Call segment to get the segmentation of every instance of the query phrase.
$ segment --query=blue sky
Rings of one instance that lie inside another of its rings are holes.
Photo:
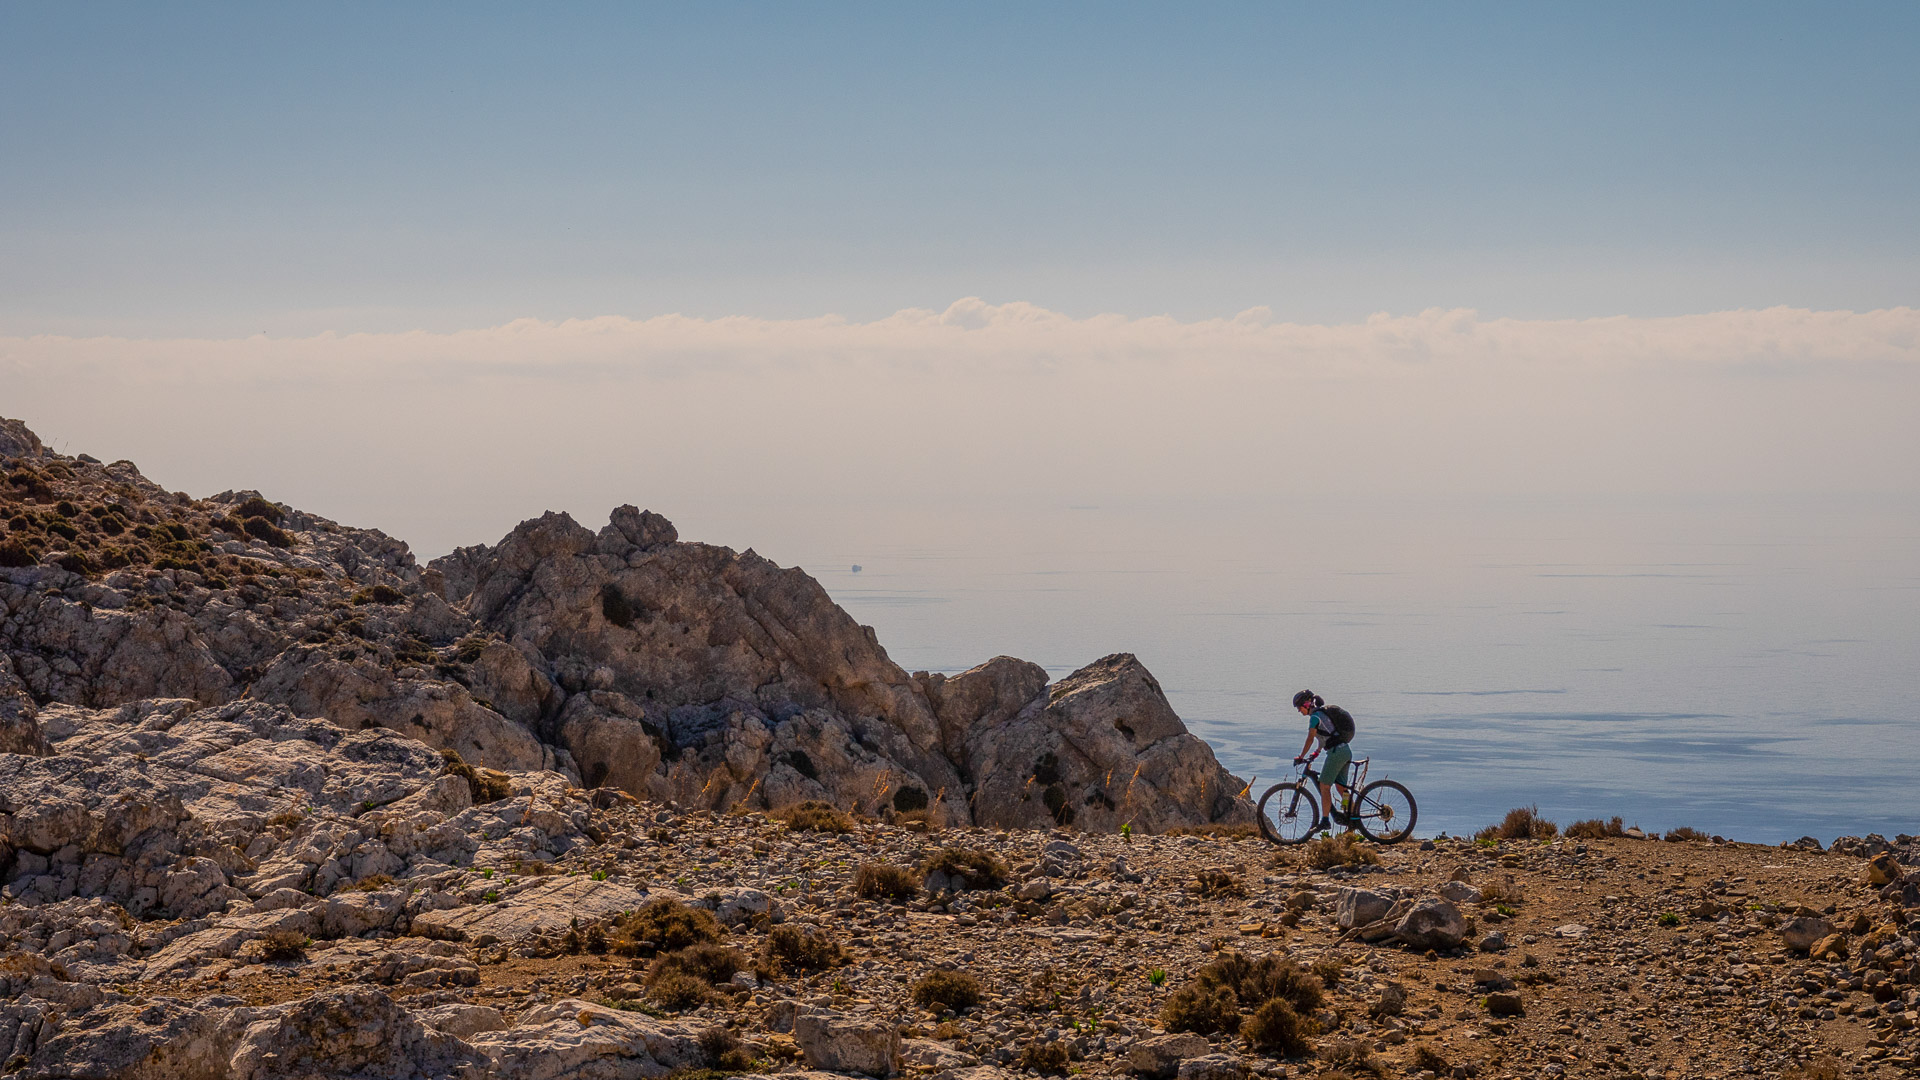
[[[1281,318],[1331,323],[1440,306],[1522,318],[1676,314],[1775,305],[1862,310],[1912,304],[1920,290],[1920,5],[1123,5],[1027,5],[5,5],[0,18],[0,335],[248,336],[493,326],[517,317],[879,315],[975,295],[1065,311],[1206,318],[1266,304]]]

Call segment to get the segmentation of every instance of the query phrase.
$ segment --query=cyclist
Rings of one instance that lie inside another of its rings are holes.
[[[1353,732],[1352,718],[1336,706],[1327,706],[1323,699],[1308,689],[1293,695],[1293,706],[1309,720],[1309,731],[1300,753],[1294,760],[1295,765],[1306,763],[1317,738],[1327,754],[1327,761],[1319,775],[1320,804],[1327,812],[1313,827],[1313,831],[1331,831],[1334,824],[1351,827],[1349,813],[1333,805],[1330,788],[1337,785],[1343,793],[1343,805],[1351,802],[1352,793],[1345,780],[1352,758],[1349,742]]]

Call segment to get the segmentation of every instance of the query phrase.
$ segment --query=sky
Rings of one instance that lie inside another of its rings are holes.
[[[134,459],[164,484],[199,494],[240,487],[406,538],[425,556],[497,537],[518,520],[555,507],[594,521],[622,501],[674,512],[765,506],[761,535],[778,545],[782,508],[881,499],[1240,499],[1279,505],[1303,497],[1847,494],[1920,497],[1910,405],[1920,398],[1919,8],[1909,5],[1013,5],[14,5],[0,6],[0,414],[22,418],[65,451]]]
[[[1863,311],[1911,305],[1920,286],[1920,64],[1920,8],[1910,4],[1325,5],[1279,4],[122,5],[8,3],[0,22],[0,335],[198,339],[472,330],[529,318],[555,323],[598,316],[871,320],[975,297],[1066,313],[1205,321],[1264,306],[1282,321],[1322,325],[1464,307],[1494,318],[1660,317],[1776,307]]]

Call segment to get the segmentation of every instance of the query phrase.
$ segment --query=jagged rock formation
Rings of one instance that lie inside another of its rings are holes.
[[[0,517],[0,751],[44,753],[36,714],[52,703],[100,709],[148,699],[269,703],[352,730],[388,729],[500,771],[556,770],[579,783],[694,808],[775,807],[814,798],[880,817],[923,812],[935,822],[1144,830],[1251,819],[1241,786],[1175,716],[1150,674],[1130,655],[1109,656],[1050,687],[1039,667],[1003,656],[957,676],[906,672],[807,575],[748,552],[683,541],[661,515],[621,506],[597,534],[559,513],[523,523],[497,545],[463,548],[421,570],[404,544],[376,531],[350,528],[238,491],[198,501],[154,486],[130,463],[53,455],[17,420],[0,422]]]

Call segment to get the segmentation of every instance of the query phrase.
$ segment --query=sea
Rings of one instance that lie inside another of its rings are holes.
[[[1417,835],[1468,834],[1527,806],[1562,824],[1596,816],[1658,832],[1683,826],[1752,843],[1920,832],[1920,501],[1852,496],[1315,499],[1260,507],[1218,500],[953,502],[902,492],[893,500],[709,517],[707,532],[753,536],[761,555],[806,569],[908,669],[956,673],[1002,653],[1034,661],[1058,678],[1107,653],[1132,652],[1154,673],[1183,720],[1256,795],[1287,776],[1306,733],[1290,695],[1307,688],[1354,713],[1371,777],[1402,781],[1418,799]]]

